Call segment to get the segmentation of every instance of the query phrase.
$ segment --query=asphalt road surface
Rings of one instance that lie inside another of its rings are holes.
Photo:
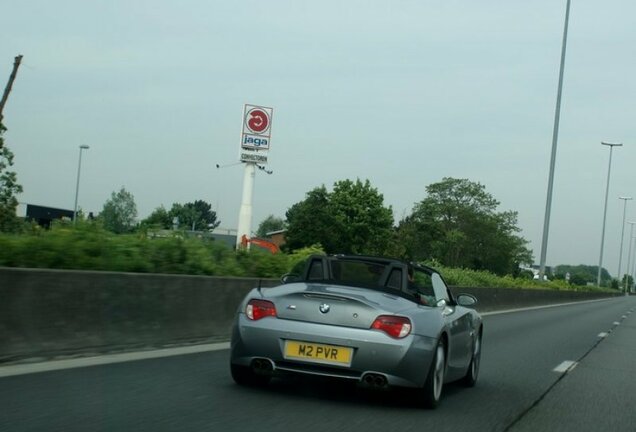
[[[623,297],[602,301],[485,316],[481,374],[476,388],[469,389],[456,385],[446,385],[440,407],[435,411],[415,407],[409,393],[392,391],[380,392],[364,391],[349,383],[320,379],[277,379],[264,389],[245,388],[234,384],[228,372],[229,351],[224,350],[11,376],[0,377],[0,431],[293,431],[297,432],[336,431],[636,431],[636,312],[636,297]],[[11,366],[3,366],[0,370],[11,371]]]

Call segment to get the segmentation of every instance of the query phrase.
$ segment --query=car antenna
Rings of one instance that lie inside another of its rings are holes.
[[[262,280],[263,279],[259,278],[259,281],[257,289],[260,295],[262,295],[261,288]]]

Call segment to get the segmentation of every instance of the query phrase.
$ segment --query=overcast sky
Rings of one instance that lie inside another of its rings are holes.
[[[425,187],[446,177],[466,178],[483,184],[505,209],[518,211],[522,235],[530,241],[537,263],[540,255],[565,4],[565,0],[309,1],[132,1],[5,1],[0,36],[0,82],[3,88],[17,54],[25,55],[5,111],[6,143],[14,152],[19,182],[25,187],[20,202],[72,209],[80,144],[91,146],[83,155],[79,204],[86,211],[99,212],[111,193],[123,186],[134,195],[141,219],[157,207],[203,199],[216,209],[223,227],[236,228],[242,189],[243,167],[214,168],[237,161],[243,103],[274,107],[270,161],[273,176],[258,171],[255,184],[253,230],[269,213],[281,217],[312,188],[345,179],[369,179],[393,209],[397,222],[425,197]],[[623,142],[614,152],[608,208],[604,266],[617,275],[623,206],[618,196],[636,196],[636,29],[634,0],[572,1],[547,264],[598,264],[609,151],[600,141]],[[627,220],[636,220],[636,201],[627,207]],[[627,259],[628,228],[625,235],[623,270]]]

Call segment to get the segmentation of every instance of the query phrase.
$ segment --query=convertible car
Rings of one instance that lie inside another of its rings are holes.
[[[444,383],[460,380],[467,386],[475,386],[479,370],[483,328],[481,316],[472,308],[478,300],[468,294],[453,296],[440,274],[432,268],[402,261],[375,257],[337,255],[331,256],[316,255],[308,258],[301,275],[284,275],[281,285],[273,288],[256,288],[249,292],[238,308],[232,330],[230,368],[234,382],[243,385],[266,385],[273,376],[293,373],[317,375],[352,380],[363,386],[378,388],[402,387],[415,389],[416,399],[422,406],[434,408],[439,404]]]

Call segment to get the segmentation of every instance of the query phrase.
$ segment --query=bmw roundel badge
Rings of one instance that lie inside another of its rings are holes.
[[[330,309],[330,305],[325,303],[322,303],[319,307],[320,312],[324,314],[328,313]]]

